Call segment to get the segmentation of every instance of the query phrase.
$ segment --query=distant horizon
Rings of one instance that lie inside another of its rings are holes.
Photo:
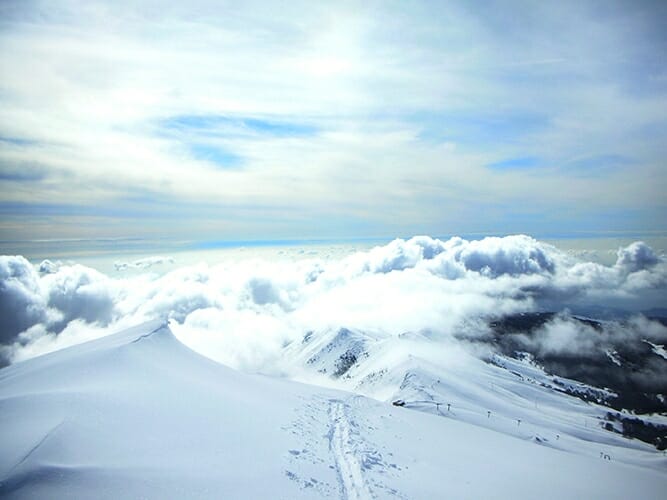
[[[0,239],[0,244],[7,243],[30,243],[106,241],[171,241],[192,242],[215,245],[257,244],[261,245],[269,243],[286,244],[308,242],[339,242],[403,239],[408,239],[415,236],[424,235],[440,239],[458,236],[466,239],[482,237],[501,237],[522,234],[538,239],[580,239],[646,237],[667,237],[667,230],[655,229],[657,230],[617,230],[583,231],[540,232],[522,231],[472,231],[444,233],[436,233],[418,232],[394,235],[389,234],[369,236],[352,235],[344,236],[314,236],[263,238],[259,237],[237,238],[232,237],[211,239],[203,236],[197,237],[161,236],[150,237],[128,236],[63,237],[15,239]]]
[[[524,234],[538,241],[567,247],[573,244],[578,248],[592,250],[614,250],[636,241],[643,241],[659,253],[667,252],[667,232],[657,231],[651,233],[628,232],[566,233],[543,235],[516,233],[505,234],[499,233],[474,233],[443,235],[419,234],[391,236],[332,238],[272,239],[204,239],[119,237],[44,239],[17,241],[0,241],[0,255],[21,255],[34,262],[54,258],[110,258],[123,256],[152,255],[158,253],[177,253],[269,248],[291,248],[332,245],[336,246],[361,244],[370,247],[376,244],[382,245],[398,239],[407,240],[416,236],[426,236],[443,241],[456,237],[471,241],[475,241],[493,237],[502,238],[519,234]]]

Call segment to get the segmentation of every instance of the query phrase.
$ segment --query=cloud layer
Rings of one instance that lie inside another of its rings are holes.
[[[522,235],[470,241],[457,237],[444,241],[424,236],[400,240],[334,261],[307,259],[289,263],[255,259],[211,266],[204,264],[177,269],[161,276],[148,273],[114,279],[85,266],[48,263],[36,267],[20,256],[0,256],[0,341],[6,360],[19,360],[155,318],[170,319],[174,330],[185,342],[205,354],[239,368],[264,371],[281,370],[282,348],[310,331],[345,327],[392,337],[408,332],[425,333],[434,338],[451,339],[484,335],[479,319],[519,312],[542,310],[559,311],[574,304],[580,308],[621,307],[631,311],[664,306],[667,295],[667,263],[640,241],[619,250],[616,263],[610,266],[579,260],[550,245]],[[603,340],[566,324],[556,324],[541,337],[544,349],[565,351]],[[628,330],[659,343],[662,334],[648,335],[646,325]]]
[[[665,62],[654,55],[667,52],[663,25],[665,10],[660,2],[616,3],[602,7],[595,1],[568,2],[567,6],[517,1],[480,6],[466,1],[361,4],[301,2],[246,2],[242,5],[203,0],[160,8],[138,2],[77,1],[5,0],[0,4],[0,212],[0,237],[8,240],[58,237],[147,236],[201,237],[212,232],[230,238],[341,237],[476,232],[652,231],[665,229],[664,112],[667,95]]]

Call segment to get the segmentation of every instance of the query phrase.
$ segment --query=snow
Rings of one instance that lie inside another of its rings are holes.
[[[360,462],[360,458],[364,457],[363,453],[356,449],[354,445],[361,440],[352,438],[351,423],[348,414],[348,407],[341,401],[332,401],[329,407],[330,427],[331,431],[329,435],[330,447],[336,466],[341,487],[341,495],[351,500],[371,498],[373,497],[364,479],[363,470],[365,463]]]
[[[663,454],[598,429],[582,430],[583,426],[567,420],[584,414],[585,403],[534,384],[511,384],[517,377],[501,367],[489,365],[476,375],[494,380],[494,388],[482,392],[474,381],[429,379],[433,367],[412,357],[379,378],[384,391],[388,380],[411,367],[403,392],[408,403],[410,394],[431,394],[433,399],[450,396],[453,411],[430,404],[428,411],[413,411],[353,393],[235,371],[197,354],[176,340],[166,323],[152,322],[106,337],[12,365],[0,371],[0,493],[3,498],[239,498],[352,498],[662,498],[667,484],[667,461]],[[540,411],[525,407],[520,415],[516,410],[536,396]],[[464,404],[455,402],[469,389],[477,391]],[[366,362],[383,364],[387,358],[377,354]],[[544,408],[561,408],[556,417]],[[359,340],[357,333],[341,336]],[[378,340],[378,353],[387,345]]]
[[[614,350],[607,350],[606,353],[607,357],[615,364],[621,368],[622,364],[618,356],[618,352]]]
[[[285,357],[293,365],[301,364],[305,371],[300,380],[319,380],[317,374],[330,374],[329,383],[388,403],[401,399],[407,408],[468,423],[525,440],[536,440],[543,444],[574,453],[598,458],[601,451],[608,455],[614,447],[623,452],[614,451],[615,459],[634,465],[663,467],[646,459],[655,453],[655,447],[638,440],[632,440],[606,430],[608,407],[584,401],[565,392],[582,394],[592,401],[602,401],[614,396],[614,392],[590,386],[574,380],[546,374],[527,354],[517,360],[495,353],[487,363],[458,344],[443,344],[441,340],[432,340],[427,335],[411,333],[395,337],[370,334],[341,329],[309,332],[303,341],[294,343],[285,350]],[[353,353],[356,360],[340,377],[335,378],[341,359],[349,359],[348,353]],[[652,416],[641,416],[645,422],[655,421]]]
[[[667,350],[664,345],[657,345],[648,341],[649,340],[644,340],[644,342],[645,342],[651,346],[654,353],[663,358],[667,360]]]

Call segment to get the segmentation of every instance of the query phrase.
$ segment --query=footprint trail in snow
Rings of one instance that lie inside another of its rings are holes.
[[[341,487],[342,498],[353,500],[365,500],[373,498],[369,488],[364,479],[362,464],[358,455],[358,435],[356,439],[351,430],[351,423],[347,411],[347,406],[341,401],[331,400],[329,408],[330,429],[329,436],[330,449],[333,455]]]

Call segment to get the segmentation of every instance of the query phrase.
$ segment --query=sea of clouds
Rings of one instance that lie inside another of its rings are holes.
[[[84,265],[44,262],[37,266],[20,256],[0,256],[0,351],[4,365],[108,334],[155,318],[170,320],[174,334],[202,353],[239,369],[269,372],[281,364],[284,347],[310,331],[346,327],[388,336],[411,332],[428,332],[431,338],[468,340],[486,334],[485,319],[518,312],[541,311],[620,309],[635,312],[652,307],[664,307],[667,302],[667,261],[641,241],[619,249],[613,266],[587,261],[525,235],[469,241],[456,237],[443,241],[424,236],[393,242],[332,261],[310,258],[293,262],[258,259],[188,266],[160,275],[148,271],[128,277],[110,277]],[[637,317],[604,337],[563,317],[550,322],[541,338],[544,350],[577,351],[596,348],[613,334],[645,338],[662,345],[667,341],[667,329],[659,323]],[[171,259],[160,257],[128,265],[136,269]]]

